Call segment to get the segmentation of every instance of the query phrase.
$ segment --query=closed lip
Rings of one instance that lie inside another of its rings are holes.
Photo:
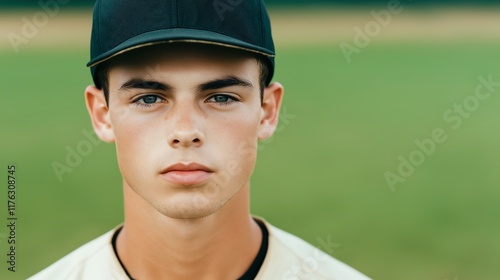
[[[211,169],[201,164],[194,162],[189,163],[177,163],[173,164],[162,170],[160,176],[164,178],[167,181],[176,185],[189,186],[198,185],[205,182],[209,179],[213,172]]]
[[[163,169],[160,173],[163,174],[173,171],[203,171],[211,173],[214,171],[202,164],[194,162],[186,163],[180,162],[171,165]]]

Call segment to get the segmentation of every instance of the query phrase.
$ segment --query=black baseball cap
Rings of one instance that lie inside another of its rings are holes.
[[[86,65],[90,68],[94,82],[97,87],[101,87],[96,78],[98,65],[103,62],[126,52],[143,47],[159,44],[178,42],[209,44],[238,49],[261,55],[269,68],[269,77],[265,83],[270,84],[274,71],[274,62],[275,50],[272,37],[270,20],[263,0],[97,0],[94,7],[91,41],[91,61]]]

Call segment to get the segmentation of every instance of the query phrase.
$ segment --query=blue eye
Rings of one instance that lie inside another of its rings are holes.
[[[162,102],[163,100],[162,98],[156,95],[145,95],[136,99],[133,103],[138,106],[149,107],[153,106],[154,104]]]
[[[139,100],[141,100],[146,104],[151,104],[156,103],[156,102],[159,98],[156,96],[152,95],[148,95],[143,97]]]
[[[222,106],[229,105],[234,102],[238,102],[239,101],[235,98],[231,96],[222,94],[217,94],[219,95],[214,95],[207,100],[207,102],[211,103],[215,103]]]
[[[229,98],[228,96],[221,95],[217,95],[213,97],[216,102],[226,102],[230,99]]]

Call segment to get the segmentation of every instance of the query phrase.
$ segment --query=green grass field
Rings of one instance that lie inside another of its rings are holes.
[[[279,130],[271,140],[263,143],[252,181],[252,212],[318,246],[328,239],[339,245],[331,254],[375,279],[394,280],[491,280],[500,278],[500,221],[500,87],[477,106],[456,130],[442,117],[445,112],[474,94],[480,75],[500,82],[500,43],[448,42],[423,42],[373,43],[347,63],[337,45],[314,45],[298,47],[279,46],[278,66],[275,80],[285,85],[286,93],[283,108],[286,112]],[[89,72],[84,66],[88,58],[87,49],[26,50],[17,55],[7,49],[0,52],[1,136],[1,163],[4,181],[9,163],[17,165],[17,273],[7,271],[6,257],[7,251],[7,183],[2,181],[0,193],[0,279],[25,279],[84,243],[122,222],[121,178],[117,167],[113,145],[101,143],[70,173],[64,174],[62,183],[58,180],[52,168],[53,161],[64,162],[67,154],[66,147],[74,148],[85,138],[81,130],[91,130],[83,99],[83,90],[91,81]],[[441,128],[447,136],[446,142],[436,145],[436,150],[402,183],[397,184],[393,192],[383,176],[387,170],[396,174],[400,155],[407,159],[417,147],[414,141],[430,137],[435,128]]]

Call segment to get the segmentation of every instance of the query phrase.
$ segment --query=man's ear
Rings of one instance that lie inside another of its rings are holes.
[[[90,116],[93,128],[95,132],[102,141],[110,143],[115,141],[114,134],[110,120],[108,107],[107,103],[105,99],[104,92],[100,90],[94,86],[88,86],[85,91],[86,106]]]
[[[277,126],[279,118],[279,113],[282,100],[284,92],[284,89],[282,85],[278,83],[273,83],[264,89],[263,99],[262,104],[260,121],[258,133],[258,139],[262,140],[272,136]]]

